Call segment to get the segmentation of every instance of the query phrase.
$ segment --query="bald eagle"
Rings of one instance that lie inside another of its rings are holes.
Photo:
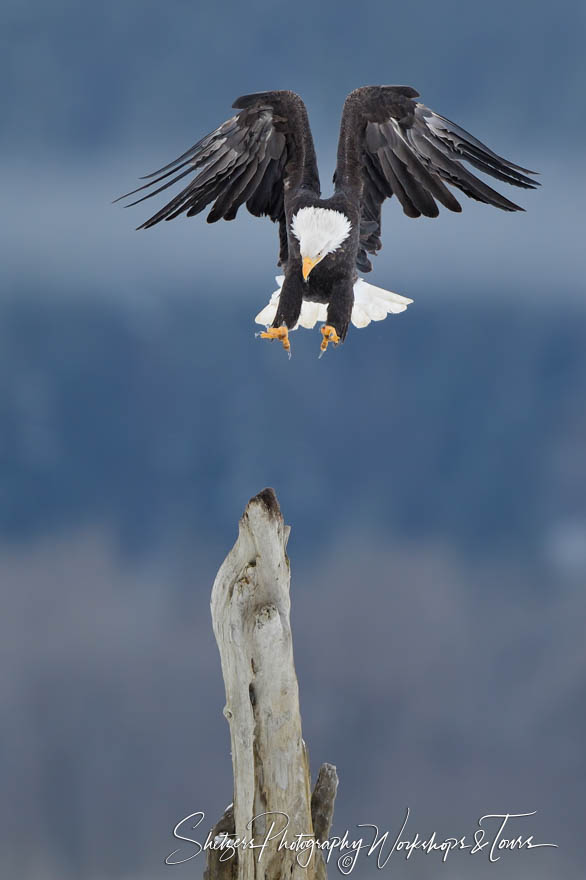
[[[184,213],[192,217],[214,202],[206,221],[233,220],[243,203],[254,216],[267,216],[279,225],[279,264],[285,273],[277,278],[279,288],[255,320],[267,326],[261,337],[279,340],[290,354],[289,332],[299,326],[310,327],[322,321],[321,352],[345,339],[350,322],[359,327],[405,309],[411,300],[366,283],[357,272],[369,272],[373,266],[367,256],[381,249],[381,208],[385,199],[396,195],[407,217],[438,216],[438,202],[451,211],[461,212],[460,204],[445,184],[455,187],[470,197],[506,211],[524,210],[471,173],[461,160],[495,178],[528,190],[537,187],[533,172],[500,157],[459,126],[414,100],[420,95],[408,86],[369,86],[356,89],[346,99],[342,114],[333,196],[322,200],[316,157],[306,109],[301,97],[290,91],[273,91],[241,96],[232,105],[238,112],[168,165],[145,177],[149,182],[120,198],[126,198],[148,188],[152,191],[130,203],[134,205],[155,195],[197,170],[197,174],[179,194],[137,228],[146,229]]]

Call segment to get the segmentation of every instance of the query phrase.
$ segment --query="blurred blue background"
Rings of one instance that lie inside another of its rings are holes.
[[[236,535],[237,520],[250,496],[272,484],[291,525],[293,622],[304,726],[314,772],[324,759],[336,763],[341,777],[334,830],[369,821],[397,831],[408,805],[414,831],[470,835],[483,812],[539,812],[521,830],[561,846],[513,855],[497,865],[456,855],[445,867],[432,858],[391,863],[396,876],[583,878],[586,562],[586,315],[583,256],[585,8],[580,2],[461,3],[280,3],[103,2],[4,0],[1,33],[3,246],[0,306],[0,522],[2,766],[0,845],[8,876],[95,880],[200,876],[203,862],[165,868],[174,823],[201,808],[211,826],[231,797],[231,765],[220,668],[207,608],[213,577]],[[308,105],[325,192],[333,170],[340,112],[347,91],[368,83],[410,84],[430,107],[464,126],[506,158],[542,172],[542,190],[501,190],[528,209],[512,216],[465,199],[464,214],[409,221],[394,200],[384,208],[382,251],[368,280],[414,298],[409,312],[358,332],[319,362],[317,333],[295,333],[293,359],[254,338],[253,317],[274,289],[277,229],[242,212],[236,223],[207,226],[201,216],[136,233],[151,204],[126,211],[109,202],[231,115],[230,104],[241,93],[274,88],[298,90]]]

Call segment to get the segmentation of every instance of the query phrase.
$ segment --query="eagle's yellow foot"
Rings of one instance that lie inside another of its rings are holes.
[[[288,336],[288,330],[286,326],[279,327],[271,327],[260,333],[260,337],[266,339],[274,340],[276,339],[282,342],[284,350],[289,353],[291,348]]]
[[[336,345],[340,342],[340,338],[337,333],[335,329],[330,325],[325,325],[321,327],[321,332],[323,336],[322,342],[320,347],[323,354],[327,350],[329,343],[333,343]]]

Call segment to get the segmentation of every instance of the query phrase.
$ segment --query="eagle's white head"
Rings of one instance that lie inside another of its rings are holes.
[[[303,262],[302,275],[306,281],[310,272],[325,256],[337,250],[350,234],[351,228],[350,220],[342,213],[336,210],[319,207],[303,207],[293,216],[291,230],[300,243],[300,251]]]

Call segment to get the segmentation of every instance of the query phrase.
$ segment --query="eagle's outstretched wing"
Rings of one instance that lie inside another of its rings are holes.
[[[314,148],[305,105],[299,96],[289,91],[274,91],[239,97],[232,106],[240,111],[172,162],[142,179],[155,178],[117,200],[124,199],[146,189],[152,190],[128,205],[134,205],[163,191],[184,177],[197,171],[197,176],[174,198],[141,225],[139,229],[148,228],[163,220],[170,220],[185,212],[190,217],[202,211],[213,201],[213,206],[207,218],[208,222],[234,219],[240,206],[245,203],[249,211],[256,216],[266,215],[280,224],[280,262],[287,262],[287,239],[284,209],[284,187],[286,182],[293,187],[305,185],[319,196],[320,185]],[[163,180],[167,181],[157,188],[151,189]]]
[[[334,179],[338,189],[356,186],[358,172],[362,186],[360,245],[356,266],[362,271],[369,271],[372,267],[365,253],[375,254],[381,247],[381,207],[384,200],[395,194],[406,215],[436,217],[439,212],[437,201],[452,211],[461,211],[460,204],[444,183],[458,188],[468,196],[506,211],[524,210],[497,192],[473,174],[462,164],[462,160],[491,176],[516,186],[530,189],[540,185],[528,175],[536,173],[512,163],[499,156],[462,128],[414,100],[420,95],[413,88],[402,86],[374,86],[357,89],[348,96],[343,111],[336,173]]]

